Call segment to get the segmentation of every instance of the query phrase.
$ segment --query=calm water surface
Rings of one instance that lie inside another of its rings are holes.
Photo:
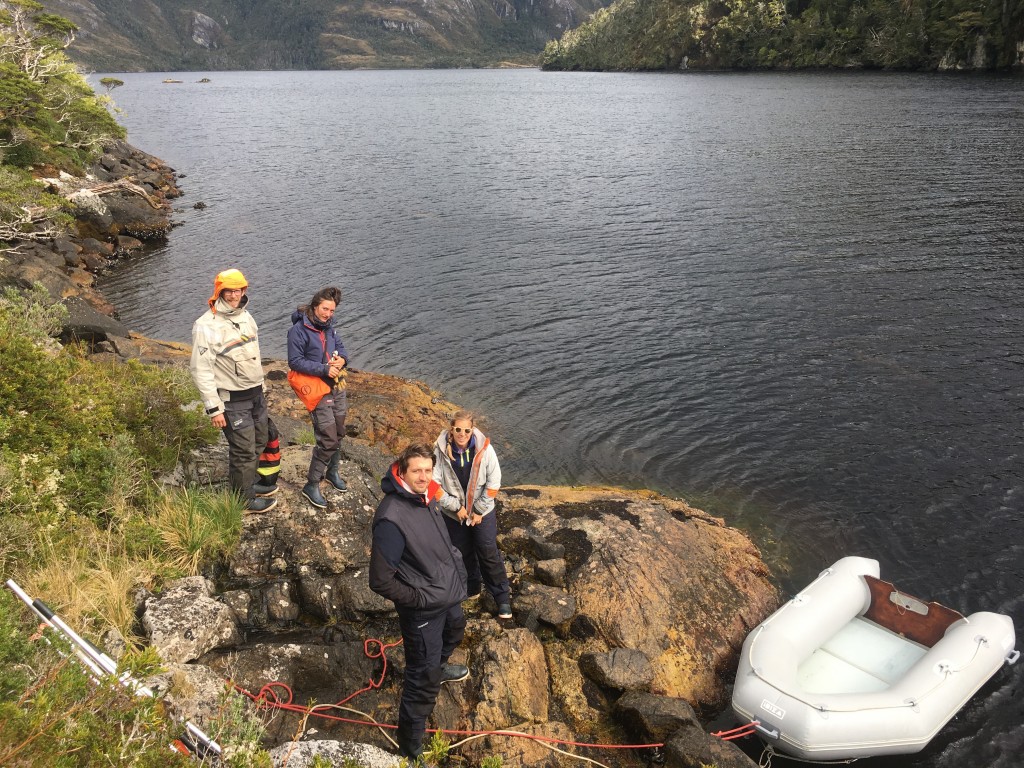
[[[158,337],[187,340],[218,270],[236,265],[249,277],[264,353],[283,358],[289,312],[323,284],[340,284],[345,295],[337,317],[355,366],[426,380],[453,400],[487,413],[509,483],[613,483],[651,487],[682,496],[752,531],[791,592],[843,554],[879,558],[884,579],[965,612],[988,609],[1020,616],[1024,592],[1022,421],[1024,412],[1024,80],[896,75],[739,75],[547,74],[536,71],[446,71],[442,72],[244,73],[184,74],[171,86],[158,74],[125,75],[116,96],[132,141],[186,173],[180,221],[167,246],[122,268],[102,285],[131,327]],[[1003,670],[923,754],[897,761],[863,761],[867,766],[1021,766],[1024,735],[1020,667]]]

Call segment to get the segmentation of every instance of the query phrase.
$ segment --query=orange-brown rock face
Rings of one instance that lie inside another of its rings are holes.
[[[565,643],[586,652],[603,652],[619,648],[636,649],[646,655],[655,670],[651,691],[686,699],[696,705],[719,705],[723,698],[722,671],[732,662],[747,632],[777,605],[777,593],[755,546],[743,532],[725,526],[723,522],[685,504],[650,492],[603,488],[517,487],[503,495],[499,520],[503,520],[506,546],[543,562],[564,550],[566,592],[576,603],[576,612],[567,629]]]

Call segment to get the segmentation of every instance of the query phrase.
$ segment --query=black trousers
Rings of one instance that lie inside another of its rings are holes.
[[[510,602],[510,587],[502,554],[497,545],[497,513],[493,511],[483,517],[477,526],[466,526],[445,514],[444,519],[452,543],[462,554],[468,577],[468,596],[479,594],[482,581],[498,605]]]
[[[420,754],[427,720],[433,710],[440,689],[443,667],[463,638],[466,620],[460,604],[437,616],[425,620],[414,610],[398,609],[406,662],[402,695],[399,707],[397,738],[400,755],[413,758]]]

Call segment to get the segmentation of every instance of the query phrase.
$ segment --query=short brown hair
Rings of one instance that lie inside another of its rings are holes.
[[[425,443],[413,443],[406,447],[398,457],[397,462],[398,464],[399,474],[404,475],[408,469],[411,459],[417,457],[430,459],[433,466],[435,459],[432,447]]]

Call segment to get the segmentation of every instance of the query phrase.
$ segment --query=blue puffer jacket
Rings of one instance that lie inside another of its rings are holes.
[[[329,385],[336,384],[328,375],[330,358],[335,351],[348,362],[348,355],[334,327],[333,318],[324,324],[314,320],[310,320],[304,312],[297,310],[292,314],[293,327],[288,331],[288,364],[291,369],[308,375],[318,376]]]

